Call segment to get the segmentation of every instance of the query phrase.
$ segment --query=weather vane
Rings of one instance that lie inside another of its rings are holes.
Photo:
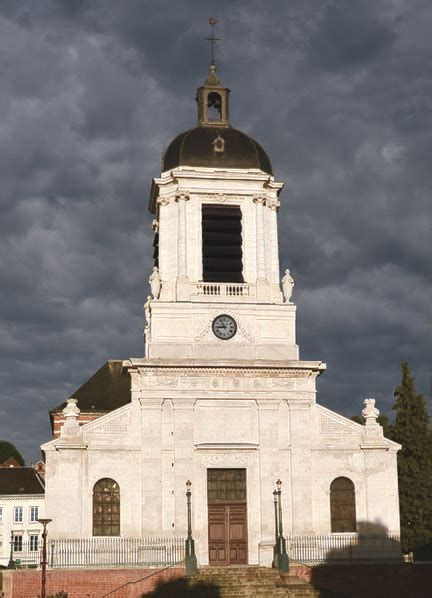
[[[205,39],[211,43],[211,65],[215,65],[214,56],[214,48],[215,42],[220,41],[220,38],[215,37],[214,34],[214,28],[217,23],[218,22],[216,18],[212,17],[209,19],[209,23],[211,27],[211,36],[206,38]]]

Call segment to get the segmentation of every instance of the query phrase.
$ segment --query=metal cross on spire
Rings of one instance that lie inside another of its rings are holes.
[[[211,36],[206,38],[205,39],[211,43],[211,65],[215,66],[214,55],[214,46],[217,41],[220,41],[220,38],[215,37],[214,34],[214,28],[217,23],[218,22],[216,18],[212,17],[209,19],[209,23],[211,27]]]

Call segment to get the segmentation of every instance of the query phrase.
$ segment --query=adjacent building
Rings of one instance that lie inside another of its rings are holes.
[[[19,561],[23,563],[38,563],[41,535],[41,526],[37,520],[44,516],[45,490],[43,480],[32,467],[0,467],[0,565],[7,566],[12,555],[13,561]]]

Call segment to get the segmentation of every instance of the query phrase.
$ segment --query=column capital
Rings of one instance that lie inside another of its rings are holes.
[[[266,205],[272,210],[277,211],[281,204],[280,203],[276,198],[270,198],[266,201]]]
[[[189,192],[185,191],[178,191],[177,193],[176,191],[175,200],[177,202],[184,201],[188,201],[190,200],[190,196]]]
[[[264,202],[265,204],[267,198],[266,194],[254,194],[253,197],[253,201],[254,203],[264,205]]]
[[[163,197],[159,196],[156,201],[157,205],[167,206],[170,202],[170,198],[168,197]]]

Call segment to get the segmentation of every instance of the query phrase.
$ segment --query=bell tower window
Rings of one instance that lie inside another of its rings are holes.
[[[242,214],[239,206],[224,206],[203,204],[202,209],[202,248],[203,282],[224,282],[243,283],[242,240]]]
[[[220,94],[216,92],[209,93],[207,98],[208,114],[208,122],[217,122],[221,121],[222,115],[222,99]]]

